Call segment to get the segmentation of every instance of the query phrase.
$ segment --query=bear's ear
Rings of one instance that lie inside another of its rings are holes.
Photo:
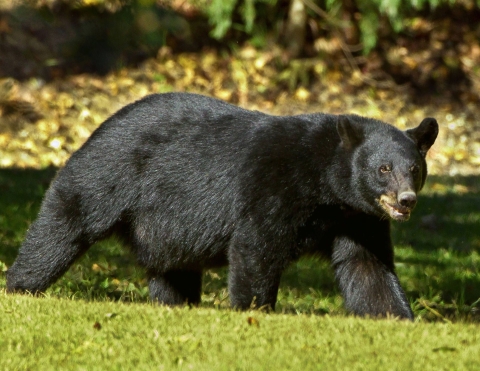
[[[439,130],[437,121],[433,118],[425,118],[418,127],[406,131],[407,135],[409,135],[415,142],[422,156],[425,157],[428,151],[435,141],[437,137]]]
[[[350,150],[354,148],[362,142],[364,138],[362,130],[349,120],[348,116],[340,115],[337,121],[337,131],[341,139],[341,144],[345,149]]]

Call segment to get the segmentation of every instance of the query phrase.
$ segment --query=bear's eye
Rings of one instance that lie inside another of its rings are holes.
[[[416,165],[412,165],[409,170],[411,170],[409,171],[413,174],[417,174],[419,171],[419,167]]]
[[[379,169],[381,173],[387,173],[391,172],[392,169],[390,165],[381,165]]]

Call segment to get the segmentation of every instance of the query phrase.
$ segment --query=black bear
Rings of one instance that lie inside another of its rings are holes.
[[[273,116],[243,109],[212,98],[186,93],[169,93],[149,96],[125,107],[103,123],[58,173],[45,195],[38,218],[31,226],[17,258],[7,273],[7,291],[42,292],[65,272],[74,261],[94,243],[114,233],[129,245],[148,272],[150,293],[153,300],[170,305],[199,302],[201,297],[202,270],[229,264],[229,289],[231,304],[234,308],[266,307],[274,310],[281,274],[290,263],[304,254],[320,253],[330,258],[348,310],[359,315],[384,316],[388,314],[412,320],[413,314],[395,273],[389,219],[407,220],[417,201],[417,193],[423,186],[427,174],[425,155],[439,134],[436,119],[426,117],[417,128],[401,131],[380,121],[352,115],[309,114],[294,116]]]

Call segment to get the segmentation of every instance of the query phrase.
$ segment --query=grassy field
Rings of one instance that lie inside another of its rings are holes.
[[[0,370],[109,369],[168,370],[172,369],[219,370],[321,369],[348,370],[473,370],[480,369],[480,232],[480,179],[476,177],[439,177],[431,176],[410,221],[393,226],[397,272],[416,315],[414,324],[388,320],[379,321],[353,318],[347,315],[327,263],[311,258],[300,260],[284,273],[276,313],[238,313],[229,310],[225,269],[213,270],[205,273],[201,308],[169,309],[151,305],[148,301],[147,283],[142,270],[133,263],[134,258],[113,239],[97,244],[48,290],[45,298],[5,295],[5,275],[0,272]],[[13,262],[26,230],[36,215],[44,192],[55,173],[54,169],[24,170],[0,169],[0,271],[4,271]]]
[[[476,325],[463,323],[413,323],[390,321],[361,320],[349,317],[332,316],[267,314],[256,312],[240,313],[209,308],[191,309],[172,309],[141,303],[86,302],[82,300],[10,296],[0,293],[1,369],[6,370],[256,370],[433,370],[480,370],[480,334]]]

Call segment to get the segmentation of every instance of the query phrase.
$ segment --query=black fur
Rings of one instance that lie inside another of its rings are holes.
[[[232,306],[243,309],[252,306],[274,308],[281,274],[289,263],[306,253],[321,253],[330,257],[348,309],[359,315],[392,315],[411,319],[413,315],[395,274],[388,217],[407,219],[411,210],[396,205],[395,196],[406,190],[415,195],[423,185],[426,175],[425,154],[435,139],[438,128],[436,121],[430,118],[418,128],[403,132],[381,122],[352,115],[339,116],[320,114],[279,117],[242,109],[214,99],[192,94],[171,93],[149,96],[124,108],[102,124],[59,172],[46,194],[38,218],[32,225],[16,260],[7,273],[8,291],[43,291],[67,270],[71,264],[95,242],[116,233],[134,250],[140,264],[147,268],[152,298],[166,304],[199,303],[202,271],[208,268],[229,264],[229,287]],[[379,196],[388,194],[387,207],[379,201]]]

